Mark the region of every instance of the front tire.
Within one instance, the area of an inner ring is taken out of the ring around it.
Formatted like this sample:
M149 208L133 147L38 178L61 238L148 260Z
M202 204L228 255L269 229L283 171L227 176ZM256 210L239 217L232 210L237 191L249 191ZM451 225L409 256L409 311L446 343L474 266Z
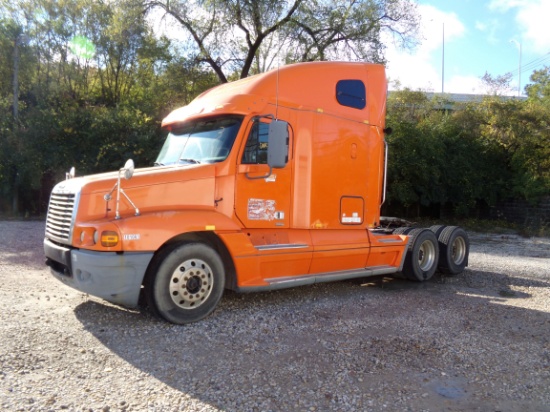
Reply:
M169 322L177 324L186 324L200 320L209 315L216 307L223 293L225 280L224 265L218 253L210 247L201 243L186 243L177 246L161 254L153 266L145 290L147 301L153 312Z

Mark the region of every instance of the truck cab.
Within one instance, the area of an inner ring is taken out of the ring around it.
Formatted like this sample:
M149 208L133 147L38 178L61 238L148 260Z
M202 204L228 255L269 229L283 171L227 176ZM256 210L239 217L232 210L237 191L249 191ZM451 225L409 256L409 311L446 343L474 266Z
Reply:
M152 312L171 322L182 324L202 319L214 310L225 289L255 292L358 277L401 273L414 280L428 280L438 267L458 273L467 265L469 244L466 233L460 228L440 226L437 230L405 228L398 230L382 228L380 210L385 194L387 147L384 137L387 83L383 66L363 63L319 62L290 65L208 90L188 105L173 111L161 122L167 137L154 166L135 170L131 161L117 172L68 179L53 187L48 213L44 249L53 276L79 290L128 307L136 307L141 294ZM447 244L438 238L446 230Z

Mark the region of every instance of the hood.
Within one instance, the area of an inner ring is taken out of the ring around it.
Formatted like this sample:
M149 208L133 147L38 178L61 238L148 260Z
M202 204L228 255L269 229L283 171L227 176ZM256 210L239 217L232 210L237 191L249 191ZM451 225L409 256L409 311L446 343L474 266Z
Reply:
M121 172L120 186L122 190L119 196L119 212L121 218L135 215L136 211L132 202L141 214L169 210L175 210L187 208L214 209L215 173L215 165L209 164L200 165L170 166L136 169L133 176L130 180L126 180ZM114 219L116 208L118 172L111 172L70 179L59 183L54 187L53 194L69 195L75 194L76 221L87 221L99 219Z

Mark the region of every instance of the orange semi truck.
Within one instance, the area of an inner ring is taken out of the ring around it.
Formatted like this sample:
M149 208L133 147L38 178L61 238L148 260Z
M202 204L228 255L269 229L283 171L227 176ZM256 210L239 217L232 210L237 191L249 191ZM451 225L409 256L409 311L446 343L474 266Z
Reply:
M153 167L134 170L131 159L117 172L74 178L74 170L52 190L47 216L44 250L52 275L73 288L123 306L134 307L144 300L152 312L172 323L183 324L202 319L213 311L225 290L257 292L344 279L396 274L418 281L428 280L437 269L454 274L462 272L468 263L469 241L465 230L455 226L438 226L427 229L393 226L379 214L385 197L387 152L384 136L387 85L384 66L364 63L318 62L292 65L213 88L197 97L193 102L170 113L161 123L168 136Z

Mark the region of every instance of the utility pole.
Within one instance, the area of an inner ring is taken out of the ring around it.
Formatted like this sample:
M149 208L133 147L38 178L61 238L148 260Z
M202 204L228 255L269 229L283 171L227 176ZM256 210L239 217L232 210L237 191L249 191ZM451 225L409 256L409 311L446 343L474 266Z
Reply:
M519 50L519 54L518 73L518 97L522 96L521 95L521 71L522 51L522 44L516 40L512 39L514 40L509 41L516 44Z
M443 21L442 26L442 79L441 92L443 95L444 91L444 71L445 51L445 26Z

